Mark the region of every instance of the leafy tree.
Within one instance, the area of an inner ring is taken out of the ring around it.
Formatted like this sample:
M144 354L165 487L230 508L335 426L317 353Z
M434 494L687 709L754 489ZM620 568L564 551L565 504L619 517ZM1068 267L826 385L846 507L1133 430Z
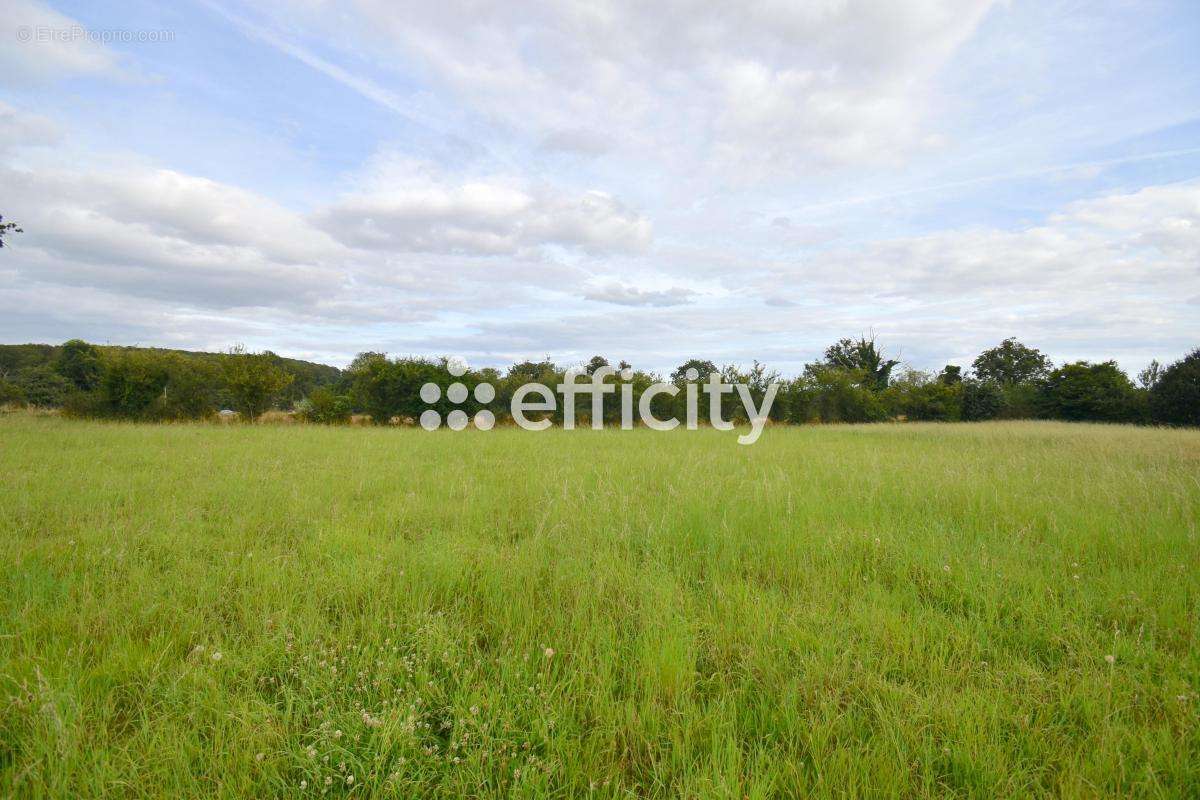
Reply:
M0 406L9 405L24 405L26 398L23 390L15 382L5 379L0 379Z
M526 361L513 364L508 370L506 376L506 381L517 381L518 383L539 382L549 385L556 383L561 379L562 371L547 357L540 362Z
M888 418L888 412L878 394L864 386L864 373L816 364L806 367L805 373L790 384L787 394L792 395L788 404L789 420L797 422L843 422L852 423L882 421Z
M73 385L48 364L21 368L14 375L13 382L28 404L37 407L60 407L74 390Z
M145 419L160 415L165 389L170 376L168 360L158 353L144 350L116 351L107 358L98 388L98 411L104 414L128 419L141 418Z
M745 384L748 389L756 408L760 408L770 384L781 382L778 372L769 369L763 364L755 360L749 370L741 370L735 365L727 365L720 370L722 382L732 385ZM729 409L723 415L724 419L735 422L748 422L748 413L744 404L737 394L726 394L721 400L723 409ZM708 418L710 405L707 393L699 392L697 397L700 420ZM769 419L778 420L785 418L785 407L774 402L768 414ZM674 397L678 418L682 421L684 417L685 394L681 392ZM701 381L707 378L707 374L702 374Z
M998 386L1004 400L999 416L1002 419L1026 419L1038 417L1041 413L1039 402L1039 384L1035 382L1027 382Z
M1039 351L1024 345L1013 338L1008 338L998 346L985 351L976 358L972 365L976 378L982 381L992 381L1004 387L1023 383L1029 383L1045 377L1051 366L1051 362Z
M417 419L425 409L432 408L444 415L455 407L446 399L445 390L451 381L462 381L470 390L478 380L469 374L453 380L442 366L420 358L398 358L390 361L383 353L360 354L351 367L351 391L355 403L370 415L375 424L386 424L396 417ZM431 406L426 404L420 397L420 389L426 383L435 383L442 389L439 400Z
M55 363L55 369L81 391L90 391L98 385L101 375L101 363L99 351L92 345L80 339L70 339L62 345Z
M390 362L384 353L364 352L356 356L347 371L351 378L351 392L357 406L365 411L378 424L385 424L395 415L395 411L392 394L387 384L390 370Z
M327 387L318 387L306 398L297 405L301 418L308 422L323 424L340 424L348 422L351 416L351 402L348 397L336 394L333 390Z
M245 419L254 420L270 408L280 392L292 382L294 377L279 367L273 354L268 352L257 354L246 352L241 346L230 350L229 357L223 363L226 389L234 407Z
M864 386L875 391L880 391L887 388L892 370L900 363L896 360L885 359L882 352L877 346L873 337L868 339L864 336L857 340L847 338L840 340L825 351L825 365L845 370L861 372Z
M1163 366L1156 360L1152 360L1148 366L1138 373L1138 383L1140 387L1146 390L1151 390L1160 380L1164 372Z
M0 248L4 247L4 237L12 234L13 233L23 233L23 230L14 222L4 223L2 214L0 217Z
M698 374L698 380L702 382L707 381L711 374L719 371L716 366L712 361L692 358L686 361L678 366L670 375L671 381L675 383L683 383L686 379L686 373L688 369L695 369Z
M961 367L956 365L946 365L938 376L938 380L943 384L949 386L960 384L963 381Z
M603 367L611 366L608 360L599 355L595 355L583 366L588 375L591 375Z
M1182 359L1167 367L1149 391L1149 408L1151 417L1154 422L1173 425L1200 426L1200 347Z
M185 358L171 352L166 358L168 378L163 397L163 415L175 419L203 419L211 416L218 411L219 395L223 380L223 373L216 363L205 360Z
M983 421L993 419L1000 415L1005 405L1005 396L1000 387L994 383L974 380L967 380L962 382L961 407L961 418L966 421Z
M1135 421L1139 415L1139 396L1137 390L1129 379L1113 361L1092 364L1084 361L1064 365L1050 372L1039 386L1038 403L1043 415L1065 420L1121 422Z
M0 345L0 377L12 379L16 372L23 368L43 365L51 363L58 349L50 345L40 344L22 344L20 345Z
M943 382L941 373L936 377L914 370L908 370L898 378L884 391L883 396L893 415L916 421L946 421L959 419L961 411L961 390L959 384L948 384Z

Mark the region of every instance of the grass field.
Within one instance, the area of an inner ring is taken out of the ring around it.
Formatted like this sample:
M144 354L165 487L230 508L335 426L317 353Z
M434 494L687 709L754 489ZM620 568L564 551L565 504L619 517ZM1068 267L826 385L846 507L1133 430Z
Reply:
M1036 423L769 428L754 447L738 447L728 432L448 431L84 423L14 414L0 417L0 795L27 797L689 797L1200 796L1200 432Z

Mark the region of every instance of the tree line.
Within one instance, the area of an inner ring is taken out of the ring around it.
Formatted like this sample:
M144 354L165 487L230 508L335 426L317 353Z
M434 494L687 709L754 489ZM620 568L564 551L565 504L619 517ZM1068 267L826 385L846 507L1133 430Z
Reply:
M361 352L346 370L237 348L222 354L93 345L75 338L63 344L0 346L0 404L57 407L74 416L144 420L203 420L228 409L251 421L272 409L288 411L306 422L342 424L358 415L378 424L412 423L428 407L445 414L456 407L446 399L446 387L457 380L473 392L475 385L488 382L495 390L494 399L483 405L504 423L515 389L533 381L553 388L563 382L567 368L547 360L519 362L502 371L490 367L467 371L461 378L450 378L445 359L393 357L377 352ZM727 384L746 384L757 402L773 382L780 387L769 416L778 423L874 422L891 420L964 421L1029 418L1200 426L1200 348L1167 367L1155 361L1132 380L1113 361L1054 364L1043 353L1012 338L982 352L966 370L951 364L934 373L902 368L898 360L887 357L872 336L838 340L794 377L786 378L756 361L749 369L691 358L666 376L633 368L623 361L611 366L632 372L628 381L614 375L606 380L631 383L635 397L660 380L685 387L693 373L701 382L716 371ZM673 396L660 393L651 403L656 416L684 419L685 390ZM431 382L443 388L439 401L427 405L420 397L420 387ZM730 401L720 409L725 420L745 421L742 404ZM609 401L604 408L605 424L619 423L618 403ZM597 355L580 367L589 374L611 362ZM700 393L698 418L709 420L708 396Z

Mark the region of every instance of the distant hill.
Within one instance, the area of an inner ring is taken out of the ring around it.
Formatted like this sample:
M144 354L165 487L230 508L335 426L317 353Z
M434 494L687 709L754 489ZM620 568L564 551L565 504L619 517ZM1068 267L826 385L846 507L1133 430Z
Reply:
M293 402L308 395L315 387L336 384L343 374L338 367L279 356L271 353L278 366L293 375L293 381L282 394L282 398ZM23 369L52 363L58 357L60 345L29 343L31 344L0 345L0 379ZM160 348L131 347L116 345L96 345L97 349L108 352L125 351L143 351L175 354L184 357L220 363L224 359L229 358L228 354Z

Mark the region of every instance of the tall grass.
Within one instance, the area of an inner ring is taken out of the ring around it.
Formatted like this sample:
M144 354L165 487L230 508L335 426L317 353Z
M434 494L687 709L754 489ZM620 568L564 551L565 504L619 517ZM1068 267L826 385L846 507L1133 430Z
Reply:
M729 432L479 432L84 423L9 414L0 427L0 794L27 797L851 797L1200 796L1200 543L1200 433L1122 427L1021 423L768 429L754 447L738 447Z

